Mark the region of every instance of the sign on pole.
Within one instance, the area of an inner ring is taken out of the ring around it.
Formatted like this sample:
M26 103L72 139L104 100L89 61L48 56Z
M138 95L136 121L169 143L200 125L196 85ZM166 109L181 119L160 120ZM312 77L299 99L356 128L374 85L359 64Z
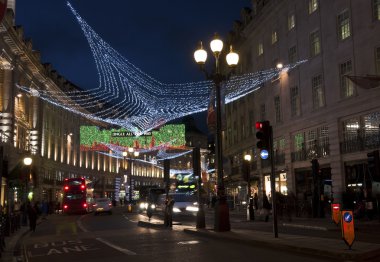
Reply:
M349 247L350 250L353 243L355 238L354 227L354 220L352 211L347 210L343 210L341 213L341 219L342 235L343 239L345 242Z

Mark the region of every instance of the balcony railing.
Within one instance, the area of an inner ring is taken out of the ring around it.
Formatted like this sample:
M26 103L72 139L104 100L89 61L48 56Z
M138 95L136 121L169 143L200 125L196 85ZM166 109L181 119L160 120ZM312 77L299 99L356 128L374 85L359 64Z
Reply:
M358 136L344 141L340 143L340 149L342 154L357 152L366 150L375 149L380 147L380 135L371 135L369 136Z
M329 156L329 145L327 144L325 145L319 146L315 146L311 148L307 149L302 149L298 151L294 152L291 153L292 162L302 161L309 160L316 158L323 158Z

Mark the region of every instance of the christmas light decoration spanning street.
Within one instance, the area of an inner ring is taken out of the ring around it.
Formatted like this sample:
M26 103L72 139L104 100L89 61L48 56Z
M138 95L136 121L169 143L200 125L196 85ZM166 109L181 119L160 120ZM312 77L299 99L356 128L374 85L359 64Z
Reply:
M211 91L213 87L213 81L203 81L178 84L165 84L155 79L142 71L130 62L115 50L98 35L79 15L69 2L66 3L76 18L87 39L95 61L98 72L99 87L86 91L58 91L46 90L17 85L22 90L62 108L92 120L104 122L122 127L132 132L136 135L140 135L154 128L172 120L207 110ZM292 69L305 62L304 60L286 66L282 69L275 68L254 73L250 73L232 77L224 86L225 102L229 103L260 88L263 83L277 77L281 72Z

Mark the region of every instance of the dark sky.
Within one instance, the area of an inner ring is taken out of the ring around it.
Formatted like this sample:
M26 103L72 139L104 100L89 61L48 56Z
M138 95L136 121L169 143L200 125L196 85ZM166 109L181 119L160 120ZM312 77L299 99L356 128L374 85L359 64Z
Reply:
M70 0L72 5L82 17L101 37L126 58L146 73L163 82L170 83L192 82L204 79L193 59L193 53L197 46L198 41L202 40L207 46L214 33L218 32L221 36L225 36L232 29L233 21L240 19L240 12L243 7L251 7L251 0L104 0ZM51 63L56 70L68 80L85 89L96 88L98 84L97 73L89 46L75 18L67 6L65 0L17 0L16 5L16 24L24 27L25 38L32 38L34 49L41 51L42 61Z

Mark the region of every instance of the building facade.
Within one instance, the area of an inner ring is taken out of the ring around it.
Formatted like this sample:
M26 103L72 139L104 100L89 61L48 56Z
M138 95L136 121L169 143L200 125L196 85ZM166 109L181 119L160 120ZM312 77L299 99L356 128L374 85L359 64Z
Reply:
M244 8L241 13L241 21L235 23L229 38L237 47L240 57L239 73L256 72L275 67L277 63L290 64L303 60L308 60L290 72L281 72L279 76L266 83L257 91L226 105L227 126L223 133L224 153L229 159L232 165L229 188L236 195L238 186L244 185L242 178L243 155L248 153L254 157L251 163L251 190L261 193L265 190L270 193L270 161L260 159L259 153L256 147L255 122L268 120L273 128L274 150L276 181L276 190L286 195L293 192L299 201L312 202L318 184L319 200L326 201L344 202L353 195L358 198L371 198L371 189L368 182L379 181L379 174L368 167L367 154L379 149L380 99L379 83L380 67L380 0L357 1L343 0L331 1L309 0L252 0L252 8ZM349 77L364 76L361 81L352 82ZM311 162L314 158L320 166L314 171Z

